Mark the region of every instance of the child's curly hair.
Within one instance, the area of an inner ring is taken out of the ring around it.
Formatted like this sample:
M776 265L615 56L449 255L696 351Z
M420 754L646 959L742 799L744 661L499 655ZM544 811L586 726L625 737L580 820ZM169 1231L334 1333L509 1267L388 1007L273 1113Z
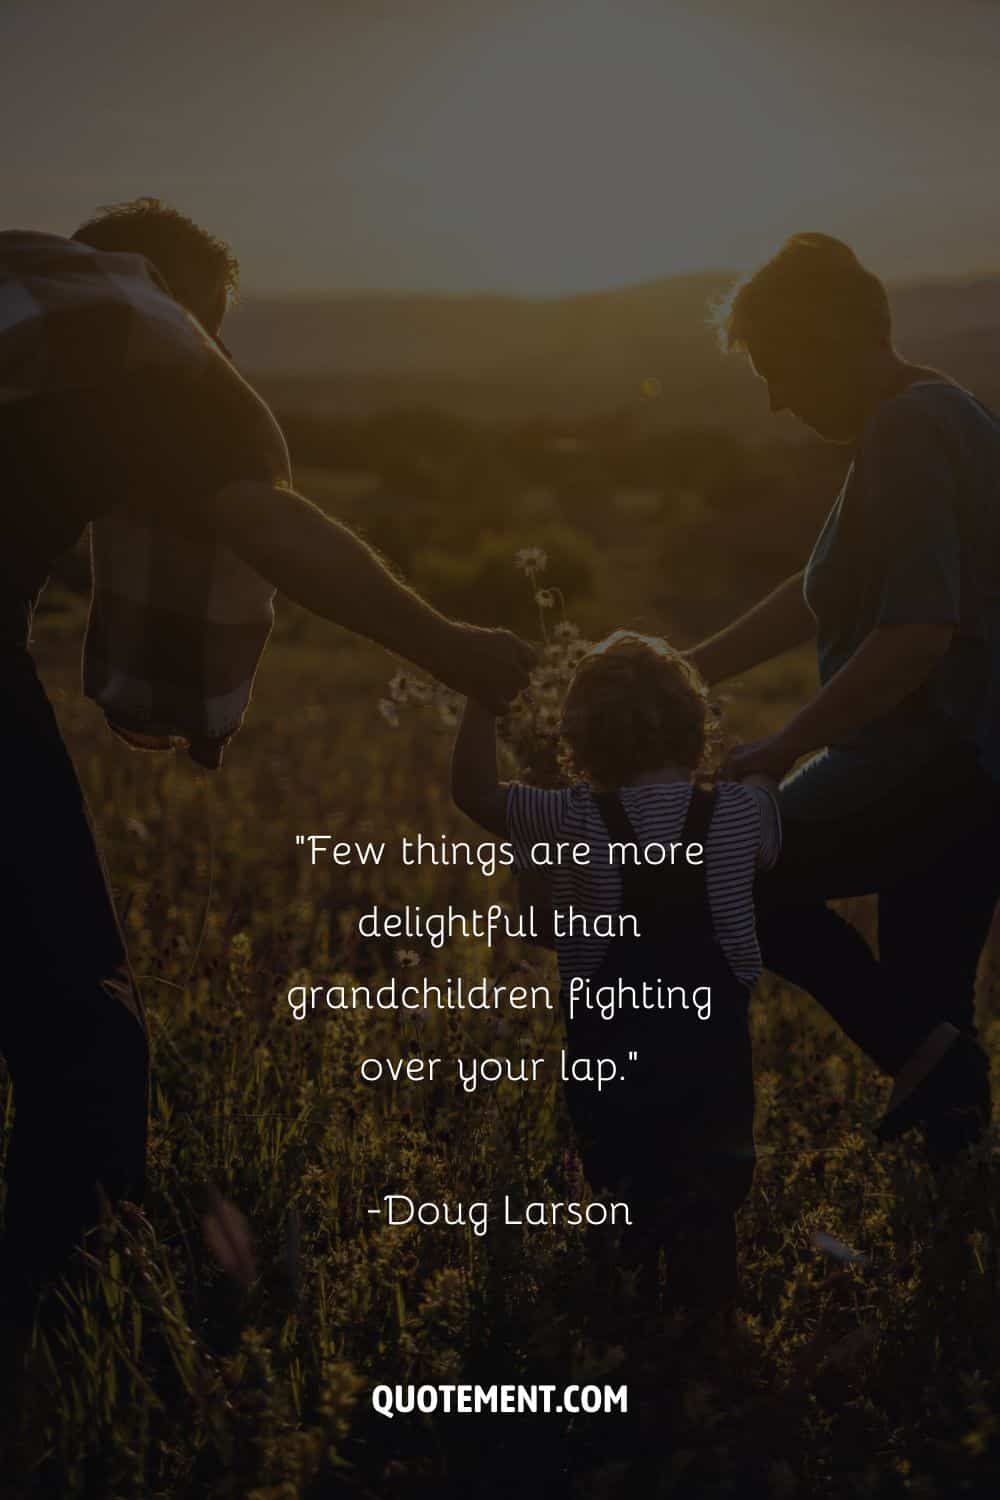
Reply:
M578 664L564 700L560 732L563 743L562 766L571 779L583 779L607 787L625 786L634 775L671 764L695 771L701 767L718 730L717 716L709 701L706 684L691 663L663 639L618 630L596 645Z

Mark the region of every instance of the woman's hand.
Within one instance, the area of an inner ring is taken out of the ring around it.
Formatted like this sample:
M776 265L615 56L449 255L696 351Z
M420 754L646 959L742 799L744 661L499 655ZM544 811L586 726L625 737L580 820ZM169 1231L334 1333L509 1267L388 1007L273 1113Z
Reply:
M762 774L780 782L799 757L799 753L790 747L780 733L762 739L738 745L728 752L718 773L719 779L740 781L753 774Z

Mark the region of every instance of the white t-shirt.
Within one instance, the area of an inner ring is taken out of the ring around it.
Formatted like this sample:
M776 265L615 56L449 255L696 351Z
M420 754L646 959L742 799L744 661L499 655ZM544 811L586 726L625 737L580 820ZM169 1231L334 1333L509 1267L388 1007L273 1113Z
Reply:
M622 897L622 868L619 858L613 866L609 859L609 837L590 786L582 784L552 791L514 782L509 786L506 810L508 835L521 865L544 877L554 909L583 912L590 927L596 914L620 912ZM705 876L715 934L736 977L752 987L763 968L756 932L753 892L755 872L774 866L780 852L781 826L776 800L764 789L739 783L719 782L715 809L705 842L704 863L696 868ZM640 845L680 841L692 791L690 783L679 781L621 788L618 793ZM562 979L591 976L599 967L611 939L577 933L555 938ZM583 866L568 862L549 867L531 864L531 846L558 841L577 842L590 845L590 862ZM671 865L663 864L664 878L669 880Z

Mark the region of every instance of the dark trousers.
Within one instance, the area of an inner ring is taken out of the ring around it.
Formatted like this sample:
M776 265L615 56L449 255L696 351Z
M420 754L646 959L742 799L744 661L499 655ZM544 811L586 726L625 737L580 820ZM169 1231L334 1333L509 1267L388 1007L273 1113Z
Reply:
M720 960L715 975L707 965L697 978L712 985L712 1015L703 1022L687 1015L643 1014L611 1024L585 1016L566 1022L569 1057L614 1057L623 1076L599 1092L589 1083L569 1080L564 1091L583 1170L593 1189L628 1204L632 1220L621 1241L622 1262L639 1268L641 1295L653 1296L660 1252L665 1256L669 1303L705 1311L723 1306L737 1295L735 1213L750 1192L755 1168L753 1067L748 1021L748 994Z
M973 1032L976 971L1000 894L1000 786L978 767L971 749L950 751L874 805L852 815L825 819L787 818L784 823L782 855L776 868L759 876L756 887L759 937L765 966L815 996L848 1035L886 1072L893 1075L932 1027L942 1019ZM878 897L878 959L857 928L825 904L827 900L874 894Z
M14 1122L7 1141L4 1235L0 1252L0 1291L8 1318L31 1317L30 1293L65 1264L73 1247L99 1216L102 1191L112 1204L124 1197L139 1202L143 1194L149 1081L145 1019L82 792L52 710L26 650L0 646L0 781L7 806L0 852L0 909L4 986L0 1009L0 1046L14 1086Z

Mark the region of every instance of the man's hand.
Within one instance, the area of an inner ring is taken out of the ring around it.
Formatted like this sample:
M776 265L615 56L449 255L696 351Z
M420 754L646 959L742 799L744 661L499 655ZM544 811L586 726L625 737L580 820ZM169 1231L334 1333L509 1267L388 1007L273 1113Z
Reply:
M246 481L227 486L213 498L207 518L219 537L262 576L302 606L387 648L464 695L499 714L526 685L536 653L508 631L485 629L448 620L399 579L363 539L296 492L277 483Z
M442 683L499 715L503 713L511 702L527 685L537 654L533 647L506 629L490 629L454 622L445 634L434 660L424 663Z
M779 733L763 739L738 745L727 754L718 772L719 779L738 781L754 774L762 774L780 782L799 757L797 752L788 746Z

